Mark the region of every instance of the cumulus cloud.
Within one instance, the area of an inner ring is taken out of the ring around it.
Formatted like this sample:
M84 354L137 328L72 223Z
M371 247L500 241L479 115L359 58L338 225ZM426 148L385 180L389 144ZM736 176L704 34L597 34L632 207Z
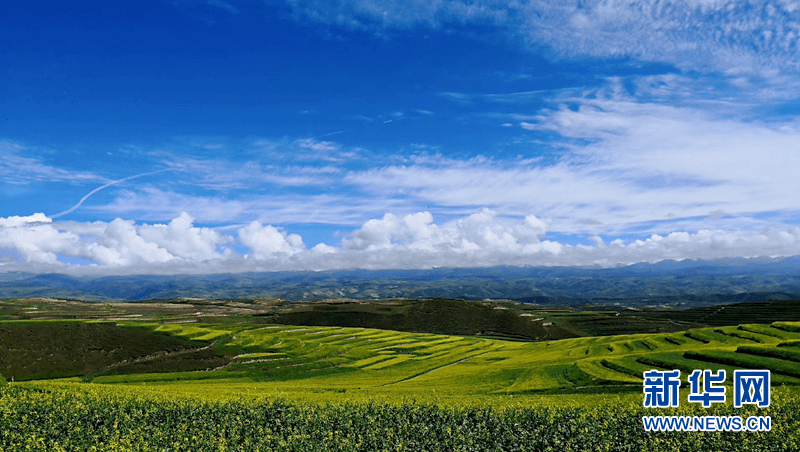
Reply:
M495 211L483 209L475 213L456 221L441 225L434 224L429 213L423 212L402 217L389 214L380 219L370 220L342 241L342 251L337 254L335 262L340 266L347 263L355 267L378 268L420 268L436 266L547 265L594 265L609 266L642 262L656 262L666 259L710 259L734 257L781 256L800 254L800 227L766 228L756 231L701 230L694 233L683 231L631 240L613 239L607 244L600 236L590 237L589 244L571 245L546 239L547 223L532 215L525 217L522 221L499 217Z
M364 251L409 251L417 253L467 253L471 252L510 253L523 253L528 245L538 244L546 229L546 223L532 215L517 223L499 219L497 213L487 208L456 221L450 225L440 226L433 222L433 216L428 212L419 212L401 217L388 213L381 219L371 219L343 240L342 244L344 249Z
M432 215L428 212L421 212L400 218L388 212L381 220L373 219L369 220L359 229L343 240L343 246L348 249L363 250L369 250L390 249L396 246L422 247L430 249L443 242L447 241L447 234L442 231L434 224Z
M96 261L101 265L110 266L118 266L165 262L175 258L167 250L152 242L145 240L139 233L133 221L128 221L120 219L115 219L103 227L102 233L95 237L96 241L87 243L85 256Z
M238 235L240 242L251 249L253 258L262 260L277 257L281 255L290 256L304 250L305 246L300 236L296 234L288 234L284 231L271 225L263 225L257 221L253 221L248 225L238 231Z
M19 227L41 223L51 223L52 219L48 218L44 213L36 213L29 216L12 216L4 218L0 218L0 227L7 228Z
M587 244L573 245L547 239L548 223L532 215L520 218L502 216L493 210L484 208L458 219L437 224L429 211L400 216L392 214L369 220L343 238L339 246L320 244L308 249L300 236L271 225L253 222L238 228L234 237L212 229L195 227L191 215L183 214L166 224L138 224L118 218L110 222L53 222L42 214L0 219L0 266L4 271L15 270L59 271L77 273L172 273L177 271L214 272L336 269L341 268L380 268L481 267L497 265L541 266L554 265L593 265L610 266L668 259L783 256L800 254L800 227L772 227L753 231L721 230L678 231L636 239L590 237ZM245 254L233 251L237 245L250 248Z
M538 258L550 259L561 252L564 245L542 239L546 232L547 224L533 215L526 216L522 221L499 217L497 212L485 208L463 218L440 225L435 224L430 212L421 212L400 217L388 213L380 220L372 219L341 241L345 252L337 258L348 257L354 261L361 257L361 265L371 268L379 268L383 265L407 268L441 266L483 266L504 264L515 265L534 265Z
M31 262L53 264L58 263L58 255L72 255L81 245L80 237L76 234L60 231L49 224L51 220L40 213L25 217L15 216L0 219L0 249L12 250L19 254L25 262Z
M193 226L194 218L184 211L180 216L174 219L167 224L142 225L139 229L139 235L146 241L152 243L165 250L175 257L191 260L200 260L217 259L225 256L217 250L219 246L234 241L231 237L223 236L218 232L208 228L198 228ZM226 248L225 253L231 253Z
M605 265L622 263L629 264L640 262L656 262L666 259L680 260L690 258L712 259L736 257L774 257L800 254L800 227L770 228L752 232L712 230L702 230L695 233L681 232L674 232L663 236L655 234L643 240L639 239L626 243L618 238L605 245L597 242L594 247L576 247L573 251L573 259L580 261L589 258L593 264Z
M197 228L192 225L193 218L185 213L167 224L137 225L132 221L118 218L110 222L77 223L73 222L55 223L43 214L39 213L26 217L12 217L0 219L0 248L13 251L26 263L58 264L61 259L78 258L88 260L99 266L112 268L175 261L202 262L211 259L219 259L230 255L230 250L219 251L218 247L232 241L232 239L208 228Z

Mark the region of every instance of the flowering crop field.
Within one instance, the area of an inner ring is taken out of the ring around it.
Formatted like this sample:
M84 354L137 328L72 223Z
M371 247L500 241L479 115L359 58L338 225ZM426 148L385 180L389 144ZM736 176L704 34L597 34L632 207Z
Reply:
M784 391L776 391L771 408L736 410L737 414L757 413L773 417L773 431L753 433L725 432L703 433L647 432L642 428L641 417L647 413L638 400L586 407L551 407L541 406L498 409L491 407L450 407L421 403L380 404L366 403L311 404L247 397L233 397L212 401L194 397L153 393L123 386L57 383L37 383L23 386L12 385L0 388L0 450L70 451L74 450L165 451L231 450L252 451L577 451L619 451L734 450L739 451L798 450L800 443L800 401ZM671 409L672 413L703 415L733 413L732 408L723 406L706 410L690 407Z
M595 337L531 343L479 338L352 328L238 324L171 324L120 322L120 327L133 327L185 340L225 357L225 364L207 370L186 372L122 373L152 359L168 370L170 356L186 357L191 348L134 359L79 378L11 382L0 387L0 451L33 450L443 450L662 451L685 450L800 450L800 324L791 322L697 329L686 332ZM729 401L706 408L683 401L678 408L643 408L643 371L680 369L683 382L692 369L733 370L741 368L771 370L772 399L768 409L749 405L735 409ZM771 416L772 429L767 432L648 432L642 426L642 416L657 415L705 416Z

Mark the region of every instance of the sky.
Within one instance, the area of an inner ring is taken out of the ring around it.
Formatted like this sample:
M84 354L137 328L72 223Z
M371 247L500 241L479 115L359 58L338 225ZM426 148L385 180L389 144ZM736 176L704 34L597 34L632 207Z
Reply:
M334 0L144 0L137 2L10 2L0 15L0 270L104 274L549 265L612 266L665 260L799 255L800 243L800 1L660 0L656 1Z

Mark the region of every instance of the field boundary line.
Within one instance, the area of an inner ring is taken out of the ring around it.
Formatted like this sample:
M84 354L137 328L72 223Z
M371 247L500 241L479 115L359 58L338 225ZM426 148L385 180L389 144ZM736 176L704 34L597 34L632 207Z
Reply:
M466 361L475 357L483 355L489 353L488 350L480 353L466 357L456 361L440 366L434 368L402 379L394 382L382 384L381 387L386 386L392 385L400 383L411 380L418 377L428 374L437 370L457 364Z

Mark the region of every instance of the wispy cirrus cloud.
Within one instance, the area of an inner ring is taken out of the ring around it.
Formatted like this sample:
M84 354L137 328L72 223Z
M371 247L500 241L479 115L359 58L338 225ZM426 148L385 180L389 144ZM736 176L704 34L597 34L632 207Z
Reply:
M78 184L93 182L108 183L109 179L94 173L85 171L72 171L47 164L40 158L36 157L24 156L25 152L31 153L26 147L20 144L6 141L0 143L0 177L6 185L25 185L44 182L64 182Z
M312 223L353 226L391 211L403 215L424 209L438 215L461 215L486 206L511 219L532 215L549 220L551 231L562 234L666 234L678 230L757 228L800 211L799 183L794 170L800 166L796 145L800 140L800 124L791 118L767 122L749 118L749 106L733 103L731 108L716 112L697 102L662 102L680 95L678 83L668 76L663 85L654 78L643 88L623 89L624 81L612 80L599 90L565 90L548 99L548 107L498 117L534 143L542 133L549 136L532 145L541 151L539 156L504 159L481 156L466 159L438 154L434 147L406 148L371 160L363 149L348 160L347 153L355 151L337 142L306 139L260 140L245 149L246 160L220 157L167 157L160 163L177 174L166 185L144 185L117 190L113 201L91 207L94 211L162 222L186 210L205 223L262 221L273 224ZM315 157L320 154L337 156L337 162ZM289 150L282 160L271 158Z
M257 193L244 193L234 196L230 194L195 194L185 191L170 191L151 186L146 186L133 190L129 189L123 190L109 203L84 207L93 211L118 216L138 218L147 221L162 221L173 217L184 211L191 213L201 223L228 224L247 223L255 220L274 224L313 223L348 226L357 225L369 216L382 215L388 209L405 212L415 208L408 200L387 198L380 196L366 197L343 193L339 194L283 192L276 190L259 189Z
M359 1L343 0L332 2L313 0L288 0L289 4L296 15L316 22L351 28L367 29L382 33L422 26L440 28L463 24L490 24L512 35L521 36L533 48L545 46L560 58L594 57L633 58L644 61L664 62L686 69L708 69L736 74L756 73L769 74L771 69L789 69L796 71L800 63L794 57L800 49L800 8L792 1L761 1L741 2L730 0L702 2L686 0L656 0L632 2L582 1L514 1L486 0L478 1L448 0L433 2L422 0Z
M215 7L220 8L235 16L241 13L240 9L225 1L221 0L207 0L207 4Z
M443 206L490 206L506 215L532 214L553 220L552 230L570 233L622 233L640 229L643 224L658 224L658 228L669 228L672 222L693 222L695 230L710 227L720 218L719 212L747 221L761 213L798 212L800 205L793 193L800 189L800 184L794 174L800 163L795 144L800 141L800 127L792 120L768 123L711 113L704 109L639 102L624 95L608 97L595 92L590 96L563 98L564 103L554 109L544 109L515 121L518 127L533 134L545 132L561 137L541 146L557 149L558 157L547 162L535 159L511 161L482 158L463 160L442 157L348 173L348 181L388 196L403 194L425 203Z
M267 164L257 161L233 162L229 160L220 159L176 158L163 162L170 170L183 175L189 179L185 183L215 190L245 190L268 186L295 187L303 187L328 184L332 182L334 176L344 170L333 166L308 166Z

